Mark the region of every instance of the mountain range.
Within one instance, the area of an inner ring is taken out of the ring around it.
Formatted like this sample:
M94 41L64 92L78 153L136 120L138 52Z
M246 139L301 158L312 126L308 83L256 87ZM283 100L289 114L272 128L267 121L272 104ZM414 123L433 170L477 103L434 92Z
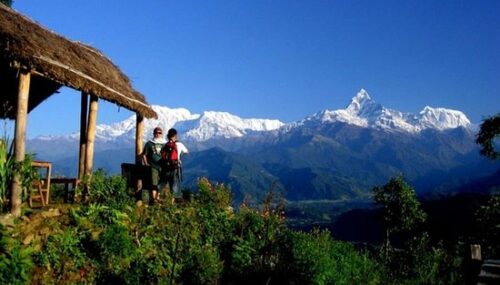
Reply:
M159 116L158 120L145 120L145 141L157 125L165 129L174 127L179 131L181 140L190 148L191 154L183 159L185 168L185 186L192 186L198 177L203 176L229 184L238 200L247 195L260 199L272 185L289 200L351 199L369 196L372 187L384 183L392 176L403 174L420 193L446 192L495 172L499 165L480 157L474 139L477 126L471 123L465 114L456 110L427 107L417 114L406 113L387 108L375 102L363 88L351 100L346 108L337 110L324 110L296 122L284 123L278 120L262 119L244 119L228 113L211 111L195 114L184 108L171 109L163 106L152 106ZM118 173L121 163L134 161L133 148L135 137L135 115L123 121L108 125L97 125L95 166L104 168L112 173ZM29 150L37 154L38 158L54 161L54 171L66 175L75 175L79 133L60 136L41 136L28 141Z

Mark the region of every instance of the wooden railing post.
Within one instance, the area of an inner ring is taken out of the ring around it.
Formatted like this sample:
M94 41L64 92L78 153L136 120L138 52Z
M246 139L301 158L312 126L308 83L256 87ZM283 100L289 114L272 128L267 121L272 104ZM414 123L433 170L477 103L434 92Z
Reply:
M17 109L15 127L15 162L18 163L22 162L25 158L25 141L27 121L28 105L29 94L31 74L28 72L22 71L19 76L19 81L17 105ZM16 217L21 216L21 197L22 191L21 178L19 173L14 173L14 175L11 192L11 214Z

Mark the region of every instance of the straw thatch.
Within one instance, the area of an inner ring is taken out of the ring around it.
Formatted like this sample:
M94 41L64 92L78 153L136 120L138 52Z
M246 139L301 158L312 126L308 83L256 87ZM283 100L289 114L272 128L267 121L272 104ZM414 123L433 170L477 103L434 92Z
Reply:
M44 100L56 92L63 85L94 95L138 113L147 118L154 118L158 116L147 103L144 96L132 88L130 81L114 64L99 51L91 47L78 42L73 42L46 29L28 18L1 4L0 6L0 118L13 118L15 115L19 69L28 69L32 74L29 103L29 112Z

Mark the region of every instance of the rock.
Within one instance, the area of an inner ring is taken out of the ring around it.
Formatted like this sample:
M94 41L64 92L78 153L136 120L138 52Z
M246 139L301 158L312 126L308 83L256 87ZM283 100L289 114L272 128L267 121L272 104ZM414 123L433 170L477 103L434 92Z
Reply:
M58 208L57 210L53 208L48 211L43 212L41 215L46 218L56 217L61 215L61 213Z
M8 213L4 215L1 215L0 218L0 224L4 225L5 226L14 226L14 222L15 218L12 214Z
M43 236L49 235L51 231L50 230L48 227L45 227L43 228L39 231L40 236L41 235L45 235Z
M30 233L32 234L29 234L23 239L22 244L25 245L29 245L34 238L34 234Z

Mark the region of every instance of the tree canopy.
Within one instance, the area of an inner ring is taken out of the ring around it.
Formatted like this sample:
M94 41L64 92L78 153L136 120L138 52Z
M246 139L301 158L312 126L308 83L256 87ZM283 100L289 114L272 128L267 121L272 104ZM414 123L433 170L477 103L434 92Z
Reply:
M476 143L481 146L480 153L485 156L491 159L495 160L500 158L500 152L495 149L495 141L500 135L500 114L491 117L484 120L480 127L479 133L477 135L476 139Z
M13 2L13 0L0 0L1 3L9 7L11 7Z

